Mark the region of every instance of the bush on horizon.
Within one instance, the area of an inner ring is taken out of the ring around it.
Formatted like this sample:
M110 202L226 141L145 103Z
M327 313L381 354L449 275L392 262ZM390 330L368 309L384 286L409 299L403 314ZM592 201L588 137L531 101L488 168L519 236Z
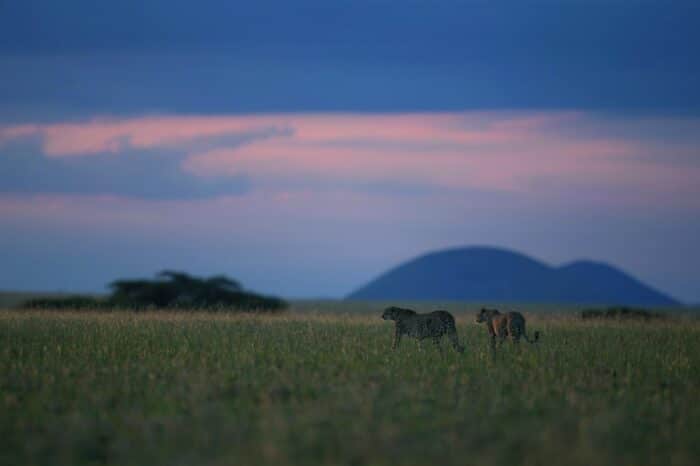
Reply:
M46 297L30 299L22 303L21 307L27 309L96 309L101 310L124 309L140 310L155 309L180 309L233 310L247 312L274 312L284 310L288 304L280 298L261 295L244 290L238 282L222 275L205 278L195 277L181 272L165 270L159 273L154 280L140 279L114 281L109 285L113 292L105 298L82 295L73 295L62 297Z

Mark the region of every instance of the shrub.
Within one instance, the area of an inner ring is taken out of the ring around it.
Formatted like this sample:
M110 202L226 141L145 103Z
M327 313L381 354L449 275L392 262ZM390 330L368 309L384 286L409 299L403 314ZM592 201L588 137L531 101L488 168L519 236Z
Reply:
M606 309L586 309L581 312L581 319L594 319L641 320L660 319L668 317L663 314L649 311L644 309L619 306L620 307L610 307Z

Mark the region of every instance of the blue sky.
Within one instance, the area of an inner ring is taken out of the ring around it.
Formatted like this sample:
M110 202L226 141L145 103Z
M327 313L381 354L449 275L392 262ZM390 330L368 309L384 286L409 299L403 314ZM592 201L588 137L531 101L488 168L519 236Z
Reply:
M625 1L382 1L302 2L115 2L0 2L0 253L6 266L0 273L0 289L96 290L117 276L146 276L167 267L205 274L227 273L253 289L293 296L342 296L394 264L431 249L474 244L510 247L555 264L582 258L607 261L684 301L700 301L694 263L700 260L700 191L700 66L698 59L700 8L695 2Z

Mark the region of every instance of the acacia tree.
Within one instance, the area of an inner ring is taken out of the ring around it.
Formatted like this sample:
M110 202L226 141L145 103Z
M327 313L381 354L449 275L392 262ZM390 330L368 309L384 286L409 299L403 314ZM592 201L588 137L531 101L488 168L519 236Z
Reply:
M157 274L156 280L119 280L109 284L113 291L109 299L114 305L133 307L188 307L192 308L231 307L239 309L277 310L286 307L286 303L278 298L263 296L244 291L240 284L236 281L223 275L219 275L207 278L199 278L177 271L165 270Z

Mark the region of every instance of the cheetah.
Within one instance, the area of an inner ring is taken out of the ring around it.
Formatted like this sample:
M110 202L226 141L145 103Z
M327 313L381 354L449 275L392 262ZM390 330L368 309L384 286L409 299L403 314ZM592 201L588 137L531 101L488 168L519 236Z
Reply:
M537 330L534 334L534 339L530 340L526 333L526 326L524 317L518 312L508 312L504 314L495 309L488 309L482 308L476 317L476 323L486 323L489 334L491 338L491 347L495 349L495 343L496 337L500 337L499 346L502 344L506 337L510 337L514 343L518 343L521 336L529 343L534 343L538 341L540 334Z
M440 341L442 336L447 335L451 342L454 349L460 353L464 352L464 348L459 342L454 318L449 312L442 310L438 310L425 314L419 314L412 310L395 307L387 307L382 314L382 319L395 321L395 332L392 349L396 349L399 345L402 337L404 335L418 339L420 341L427 338L431 338L437 347L441 350Z

